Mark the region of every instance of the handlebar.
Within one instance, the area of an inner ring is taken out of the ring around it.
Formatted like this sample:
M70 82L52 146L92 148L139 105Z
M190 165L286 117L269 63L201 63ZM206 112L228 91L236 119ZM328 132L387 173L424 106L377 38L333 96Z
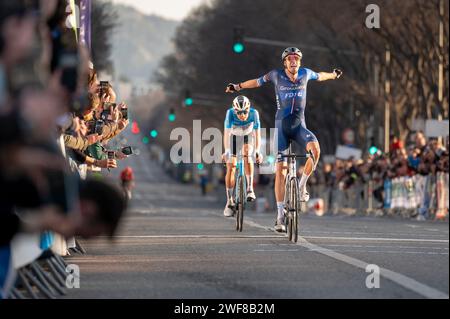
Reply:
M284 158L304 158L308 159L306 158L311 158L311 154L297 155L296 154L284 155L281 154L281 157Z

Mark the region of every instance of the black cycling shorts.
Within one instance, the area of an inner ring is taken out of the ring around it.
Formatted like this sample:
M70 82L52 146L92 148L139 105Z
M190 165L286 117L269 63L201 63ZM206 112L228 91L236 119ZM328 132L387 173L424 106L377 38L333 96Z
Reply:
M231 135L231 148L230 148L232 157L233 156L237 156L237 151L238 149L242 149L243 145L247 145L250 144L250 140L249 135L241 136Z

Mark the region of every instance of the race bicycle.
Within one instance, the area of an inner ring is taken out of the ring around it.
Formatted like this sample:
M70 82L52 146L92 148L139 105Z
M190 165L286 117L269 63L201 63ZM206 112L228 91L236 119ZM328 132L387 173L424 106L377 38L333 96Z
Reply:
M291 148L291 144L289 147L289 153L286 155L281 155L282 158L288 159L288 171L286 176L285 185L285 195L284 199L285 215L285 221L286 231L288 236L288 240L296 243L298 240L299 216L301 212L302 206L301 208L300 195L299 180L297 176L297 168L296 161L298 158L307 159L311 157L311 154L299 155L293 154Z

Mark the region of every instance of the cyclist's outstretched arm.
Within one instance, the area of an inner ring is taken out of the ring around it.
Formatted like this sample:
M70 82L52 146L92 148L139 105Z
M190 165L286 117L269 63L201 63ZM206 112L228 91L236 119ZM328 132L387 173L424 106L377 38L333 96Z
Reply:
M324 72L320 72L318 73L319 77L318 77L317 81L321 82L322 81L333 80L337 79L342 75L342 71L338 69L334 69L332 73Z
M257 79L253 79L241 83L235 84L231 83L227 85L226 92L228 93L232 93L237 92L243 89L249 89L256 88L260 86Z
M250 89L259 87L258 81L257 79L253 79L241 83L238 85L242 88L240 89Z

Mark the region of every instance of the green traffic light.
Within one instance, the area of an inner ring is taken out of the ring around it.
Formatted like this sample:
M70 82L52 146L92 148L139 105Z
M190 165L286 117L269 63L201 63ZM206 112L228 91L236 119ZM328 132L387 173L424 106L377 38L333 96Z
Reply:
M243 43L238 42L233 45L233 51L238 54L240 54L244 52L245 48L243 44Z
M270 164L276 163L275 162L275 156L271 155L270 154L267 158L267 162Z
M190 106L193 105L193 99L191 98L186 98L185 100L185 104L186 106Z
M176 119L176 115L174 114L169 114L168 118L169 120L169 122L174 122Z
M204 165L201 163L200 162L197 166L198 170L203 170L204 169Z
M376 154L378 152L378 148L374 146L371 146L369 149L369 154L372 155Z
M156 138L158 135L158 131L156 130L152 130L150 134L150 135L152 138Z

